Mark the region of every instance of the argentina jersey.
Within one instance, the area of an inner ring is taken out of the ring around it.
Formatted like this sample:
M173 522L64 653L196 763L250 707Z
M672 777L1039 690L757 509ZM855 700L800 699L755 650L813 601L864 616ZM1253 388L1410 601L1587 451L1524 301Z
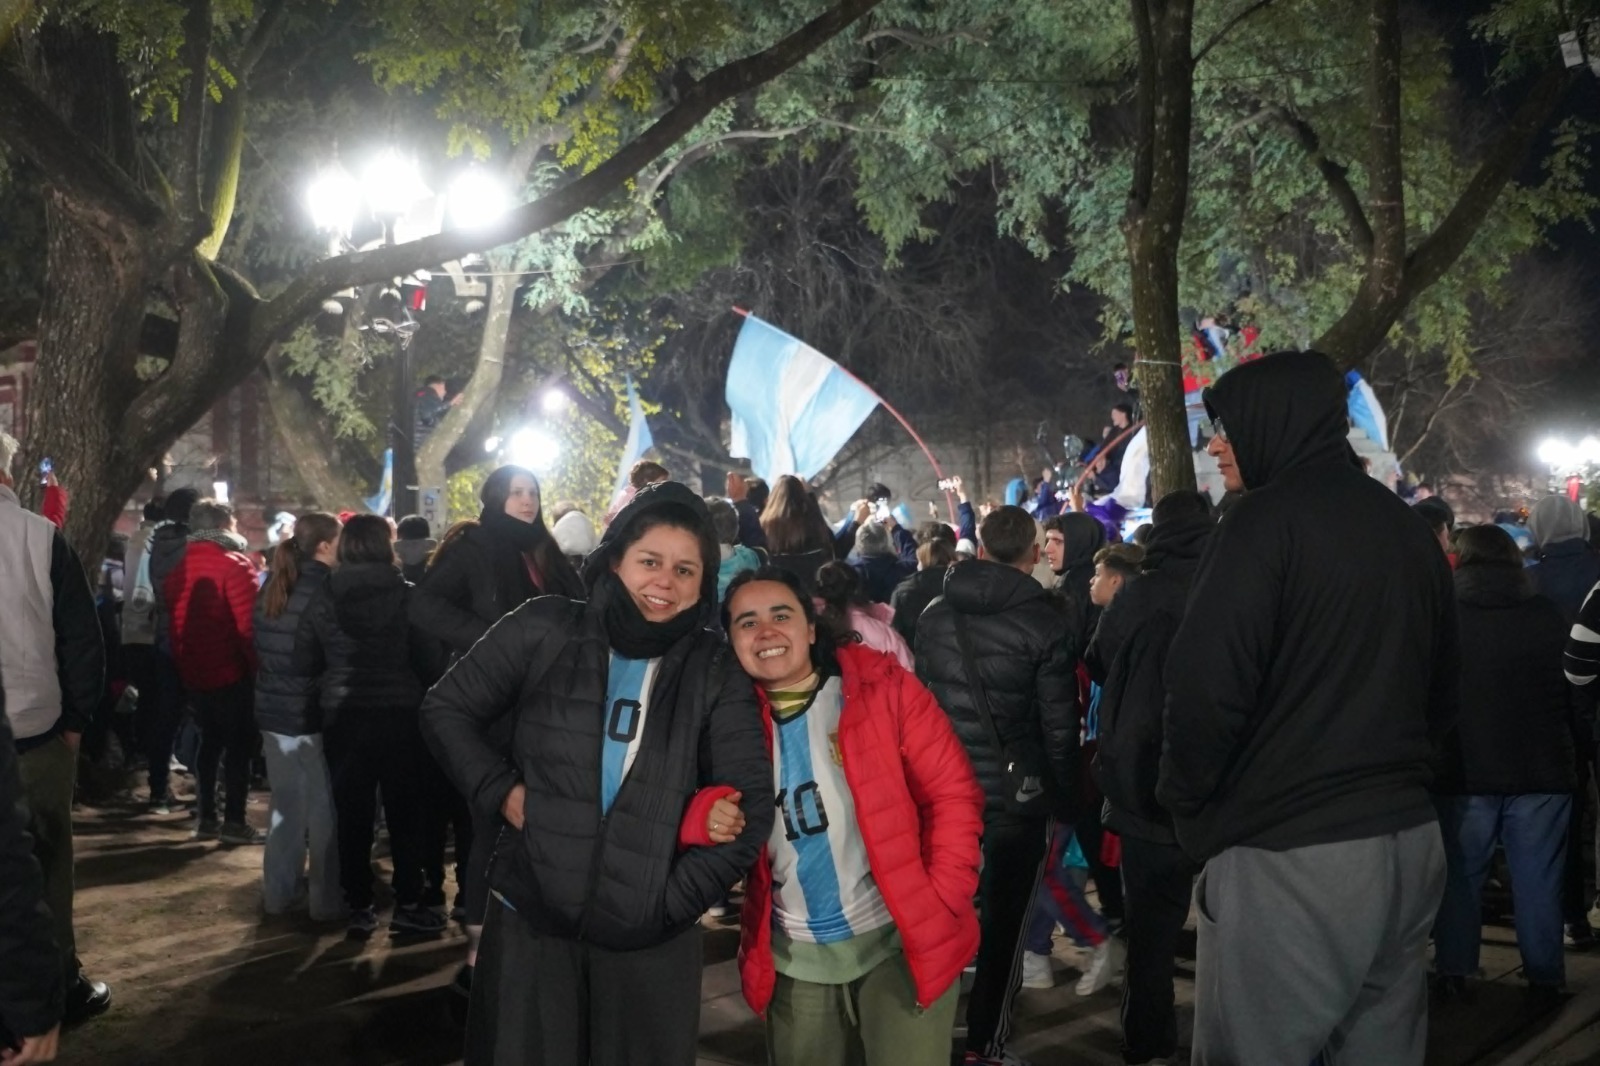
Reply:
M639 749L648 706L648 694L660 659L641 660L625 658L613 652L610 661L604 714L601 775L601 808L603 814L608 813Z
M808 708L786 718L774 718L773 747L778 814L768 846L773 878L773 921L791 940L822 944L838 942L891 924L892 918L872 876L845 775L838 733L842 700L839 678L828 678Z

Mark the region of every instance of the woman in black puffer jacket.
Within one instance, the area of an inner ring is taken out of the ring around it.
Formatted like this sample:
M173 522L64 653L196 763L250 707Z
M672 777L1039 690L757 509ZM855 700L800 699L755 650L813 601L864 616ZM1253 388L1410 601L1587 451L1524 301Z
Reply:
M1534 990L1552 997L1564 983L1561 883L1576 774L1571 727L1572 704L1562 658L1568 628L1556 604L1535 593L1516 544L1505 531L1491 524L1461 531L1455 580L1461 636L1460 714L1444 736L1434 787L1447 859L1446 885L1435 929L1436 970L1446 992L1458 992L1467 976L1478 973L1481 920L1480 895L1497 842L1503 844L1512 876L1516 933L1526 978Z
M773 828L774 804L771 769L752 685L735 659L708 628L720 558L704 503L681 484L648 485L621 511L586 564L587 603L550 596L528 602L497 623L426 696L421 717L428 741L458 789L498 825L488 879L499 900L491 904L471 996L466 1061L470 1066L497 1062L694 1064L702 968L699 917L749 868ZM679 831L697 789L713 782L733 785L745 823L732 842L679 849ZM499 741L510 725L510 758Z
M284 914L304 891L312 920L332 921L343 915L331 780L326 763L316 675L295 669L294 655L296 635L307 607L327 586L342 530L335 515L314 511L297 519L292 536L277 545L270 577L255 601L253 625L258 667L255 683L254 713L263 737L263 749L271 791L271 813L263 857L263 905L268 915Z
M339 865L352 936L368 936L377 926L370 869L376 792L381 790L393 857L396 909L390 925L397 930L434 933L444 928L444 917L423 906L423 768L426 757L415 715L424 693L421 642L413 637L408 619L409 587L397 568L388 520L371 514L350 518L339 541L338 565L325 591L310 604L297 638L295 662L298 669L318 678L326 750L338 819Z

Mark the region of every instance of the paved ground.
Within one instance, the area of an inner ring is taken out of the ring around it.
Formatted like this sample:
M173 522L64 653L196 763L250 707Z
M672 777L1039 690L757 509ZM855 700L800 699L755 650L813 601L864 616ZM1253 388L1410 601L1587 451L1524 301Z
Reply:
M258 910L259 850L189 842L185 817L147 818L130 802L79 811L78 922L81 953L90 974L113 984L113 1011L69 1035L60 1062L90 1066L280 1066L284 1063L441 1066L459 1061L459 1038L449 1021L444 988L465 950L461 935L401 940L382 930L366 944L345 941L342 927L315 926L305 918L267 919ZM1558 1066L1600 1062L1600 956L1568 955L1573 999L1557 1015L1531 1016L1524 1009L1513 936L1507 927L1486 930L1485 979L1472 1003L1439 1008L1431 1020L1429 1066L1505 1063ZM1085 999L1075 995L1076 953L1062 945L1057 949L1058 988L1023 992L1017 1051L1042 1066L1119 1064L1116 988ZM732 920L708 924L700 1062L741 1066L763 1062L761 1029L740 998L733 960L738 934ZM1192 994L1192 961L1180 960L1179 992L1185 1011ZM264 825L265 795L252 796L251 820Z

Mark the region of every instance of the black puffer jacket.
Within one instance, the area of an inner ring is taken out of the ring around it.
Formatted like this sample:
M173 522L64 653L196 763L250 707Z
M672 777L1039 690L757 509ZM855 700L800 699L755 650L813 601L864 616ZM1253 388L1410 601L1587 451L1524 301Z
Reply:
M255 714L257 725L263 731L289 736L300 736L318 733L322 727L322 716L318 701L318 678L314 672L300 672L295 669L296 635L303 620L306 608L328 586L331 570L324 563L310 561L303 564L299 577L281 615L269 619L264 612L265 590L258 594L254 611L253 627L258 666L255 681Z
M1010 811L998 754L980 715L965 671L956 625L964 624L1001 741L1019 755L1029 753L1048 776L1046 784L1059 817L1071 818L1079 783L1079 718L1076 666L1082 647L1082 635L1071 630L1057 600L1029 575L995 562L976 560L952 566L946 575L944 595L929 605L916 625L916 676L932 691L962 740L986 795L986 817L1006 817Z
M1449 566L1426 522L1386 487L1364 474L1348 442L1347 394L1342 374L1325 355L1293 352L1270 355L1232 369L1205 393L1210 413L1224 425L1246 493L1219 521L1194 580L1187 612L1170 649L1158 799L1173 815L1179 843L1198 862L1236 845L1281 850L1388 835L1437 819L1428 792L1434 743L1456 714L1459 636Z
M498 619L538 592L530 577L522 587L507 587L498 576L502 571L495 564L495 553L514 550L482 525L472 525L437 553L410 601L412 620L420 630L443 642L454 656L464 654Z
M774 815L772 772L753 686L727 648L711 632L700 630L667 653L684 659L675 705L650 707L639 752L607 815L601 816L601 752L610 647L598 607L557 597L544 597L526 603L502 620L429 692L421 712L424 734L451 780L481 815L495 816L519 779L527 789L521 846L502 823L489 881L538 932L622 951L653 946L688 928L746 872L768 840ZM733 844L678 850L678 828L693 793L710 784L728 784L742 792L745 830ZM511 761L488 739L506 717L513 722Z
M832 551L828 549L818 549L805 553L784 555L772 554L769 558L770 565L786 570L794 574L808 593L815 593L817 573L822 566L834 560Z
M150 555L149 572L150 582L155 604L155 646L167 654L171 653L170 629L171 623L171 609L164 592L166 580L182 561L188 546L189 526L185 523L169 522L154 530L147 547Z
M1572 733L1573 693L1563 673L1562 653L1568 628L1556 604L1534 591L1528 572L1518 567L1469 564L1454 573L1461 637L1461 698L1459 718L1443 739L1434 792L1450 794L1491 794L1566 793L1577 787Z
M1107 802L1104 825L1122 834L1157 843L1175 844L1171 816L1156 802L1166 690L1163 673L1171 641L1184 614L1189 588L1213 526L1207 518L1191 518L1153 526L1138 580L1127 583L1110 606L1104 610L1085 657L1091 679L1102 686L1098 710L1098 740L1094 763L1095 778Z
M391 563L342 564L330 577L325 590L305 607L305 621L297 636L294 666L300 672L317 677L325 725L332 728L344 714L379 712L409 719L421 702L424 691L418 645L407 617L411 589Z
M896 587L890 602L894 612L893 628L903 637L908 647L914 649L917 625L923 612L932 601L942 595L947 568L921 570L908 577Z

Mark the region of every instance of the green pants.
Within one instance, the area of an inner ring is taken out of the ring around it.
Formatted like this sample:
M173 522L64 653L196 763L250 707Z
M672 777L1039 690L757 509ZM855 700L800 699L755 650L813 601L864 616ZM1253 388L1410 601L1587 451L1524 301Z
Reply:
M77 758L64 740L56 737L19 756L19 768L30 817L28 829L33 839L34 854L42 869L45 899L52 915L54 936L63 953L64 973L69 984L76 979L79 969L76 958L73 925L73 898L74 894L72 808Z
M925 1011L917 1007L913 982L903 953L894 955L854 982L839 986L796 981L779 972L768 1011L766 1033L770 1066L947 1066L951 1059L953 1029L959 996L959 980Z

